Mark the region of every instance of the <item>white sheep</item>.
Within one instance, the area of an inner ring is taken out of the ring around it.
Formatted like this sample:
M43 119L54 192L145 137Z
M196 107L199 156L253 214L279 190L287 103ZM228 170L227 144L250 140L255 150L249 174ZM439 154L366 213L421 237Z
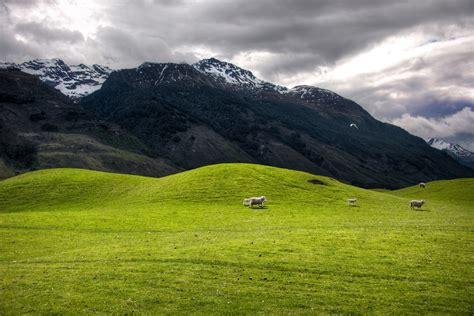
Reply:
M351 198L347 200L348 204L348 205L353 206L355 206L357 202L357 199L355 198Z
M426 187L426 183L422 182L420 182L419 185L419 187L424 188Z
M250 198L246 198L243 200L243 204L244 206L248 206L250 204L250 200L256 197L252 197Z
M416 207L417 208L421 208L425 202L424 200L411 200L410 203L410 205L412 209Z
M264 207L264 202L267 201L266 197L264 196L262 196L258 198L250 198L249 201L249 206L253 208L254 205L259 205L260 207Z

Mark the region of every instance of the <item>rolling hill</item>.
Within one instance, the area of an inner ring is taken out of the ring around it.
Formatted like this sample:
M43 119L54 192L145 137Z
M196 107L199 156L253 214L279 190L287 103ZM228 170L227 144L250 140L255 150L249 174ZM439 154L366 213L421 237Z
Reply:
M425 189L418 186L414 186L394 191L389 192L397 196L418 199L422 199L441 202L447 202L451 204L459 204L474 203L474 183L470 177L465 179L443 180L430 182Z
M151 178L78 169L51 169L36 171L0 181L0 305L0 312L7 314L32 313L224 313L228 312L277 314L288 313L374 313L389 314L434 313L467 314L472 312L472 228L474 205L472 193L473 179L431 182L422 193L416 187L382 193L350 186L330 178L290 170L251 164L220 164L201 168L161 178ZM242 198L251 195L266 195L269 200L264 209L242 207ZM429 203L420 211L411 211L407 202L412 198L427 198ZM348 197L358 197L358 207L347 206Z

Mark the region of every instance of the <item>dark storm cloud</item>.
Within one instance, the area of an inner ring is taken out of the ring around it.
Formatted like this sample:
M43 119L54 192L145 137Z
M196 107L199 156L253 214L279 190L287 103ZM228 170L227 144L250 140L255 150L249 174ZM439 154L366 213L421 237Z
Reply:
M450 48L436 48L432 49L443 51L434 56L424 56L413 58L408 61L404 60L392 67L384 69L383 73L373 73L363 74L358 77L360 82L350 85L347 89L341 88L342 92L346 95L353 98L368 108L372 113L381 118L391 119L405 113L409 113L426 117L440 117L452 114L467 106L471 108L474 103L473 95L474 79L474 62L472 58L472 40L464 45L457 45ZM382 83L384 78L394 78ZM364 82L372 84L364 86ZM333 88L337 89L337 82Z
M388 36L406 29L430 24L430 32L443 35L443 24L458 23L472 23L473 1L468 0L450 1L368 1L364 0L346 1L284 1L264 0L258 1L238 0L234 1L181 1L177 2L161 1L141 1L139 6L136 2L115 4L109 7L110 14L116 27L147 31L143 35L158 34L169 47L192 46L204 46L224 59L232 59L241 52L258 51L270 52L282 57L258 69L262 75L271 80L287 75L297 74L300 70L323 65L330 65L342 58L347 57L369 47Z
M103 27L98 30L97 37L94 41L96 48L103 52L103 58L110 63L115 64L120 64L126 67L133 67L145 61L163 61L180 62L191 59L192 57L177 53L173 53L165 41L158 36L148 36L141 38L134 33L112 27Z
M200 45L205 44L216 49L229 56L243 50L266 50L279 53L296 52L308 52L324 58L328 62L332 62L344 56L349 55L392 33L418 25L435 22L442 23L448 21L457 23L472 16L472 1L411 1L404 2L362 1L249 1L241 0L218 2L212 1L193 4L182 4L175 16L169 17L185 17L191 10L193 23L183 23L173 24L177 31L170 33L170 41L177 40ZM174 22L165 18L164 23Z
M330 65L340 59L349 56L370 46L389 35L412 27L429 24L442 25L446 23L471 23L474 8L472 0L459 0L395 1L353 0L349 1L327 0L264 0L202 1L140 0L136 1L97 1L104 4L103 9L113 28L124 30L134 35L137 41L147 41L148 37L157 36L172 50L185 46L204 46L223 58L230 59L242 52L257 51L264 51L283 56L283 60L259 69L263 75L270 79L298 72L311 66ZM32 8L41 4L57 4L52 0L3 0L7 6ZM297 55L295 60L284 56ZM440 34L442 27L433 31Z

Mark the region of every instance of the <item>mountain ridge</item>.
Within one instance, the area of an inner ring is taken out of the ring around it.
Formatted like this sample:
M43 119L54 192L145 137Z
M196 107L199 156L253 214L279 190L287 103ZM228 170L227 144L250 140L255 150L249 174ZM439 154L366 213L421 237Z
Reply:
M219 60L216 58L212 57L204 59L192 64L183 63L179 64L173 63L145 62L134 68L130 68L112 69L106 66L96 64L88 65L83 64L73 65L69 65L59 58L47 59L35 59L21 63L0 62L0 69L15 68L27 73L37 76L44 82L55 88L70 98L77 100L100 89L105 81L113 71L132 69L140 70L158 65L162 65L164 71L179 67L179 65L186 65L195 69L201 73L209 76L215 79L218 83L241 89L253 89L265 91L276 92L283 94L292 94L306 101L316 91L338 96L337 94L329 90L307 85L298 85L290 88L265 81L258 78L250 71L237 66L231 63ZM182 78L172 78L174 81Z

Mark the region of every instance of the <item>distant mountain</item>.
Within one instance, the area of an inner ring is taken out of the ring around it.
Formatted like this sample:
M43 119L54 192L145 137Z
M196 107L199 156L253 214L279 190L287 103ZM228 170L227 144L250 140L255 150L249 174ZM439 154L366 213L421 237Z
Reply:
M118 124L128 130L149 147L154 154L165 158L185 169L221 162L252 162L300 170L333 177L352 184L364 187L398 188L423 181L461 177L474 176L474 171L462 166L450 157L432 148L421 139L410 134L398 127L378 121L356 103L328 90L310 86L297 86L291 89L275 85L257 78L249 71L229 63L210 58L192 65L167 63L145 63L136 68L114 71L104 83L101 89L81 99L81 105L107 120Z
M73 99L77 99L100 89L103 83L108 77L113 70L105 66L95 65L88 66L83 64L75 65L68 65L59 59L37 59L19 64L9 63L0 63L0 68L16 68L26 73L34 75L38 77L44 82L60 91L64 94Z
M426 141L429 145L433 147L447 152L451 156L457 160L461 163L474 169L474 153L464 148L458 144L451 143L439 138L427 138Z
M0 179L31 170L58 167L71 167L155 176L163 176L183 170L166 160L152 155L146 145L128 131L114 123L105 121L43 82L36 77L17 70L0 69Z

